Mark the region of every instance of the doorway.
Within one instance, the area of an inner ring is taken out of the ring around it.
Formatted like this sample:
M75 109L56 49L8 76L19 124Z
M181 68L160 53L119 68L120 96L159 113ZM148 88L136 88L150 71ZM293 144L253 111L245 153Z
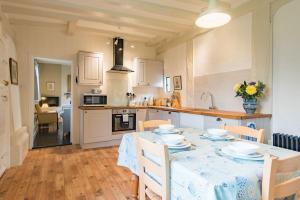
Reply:
M49 147L65 145L71 145L71 122L72 104L71 97L72 91L71 82L72 78L71 67L71 62L60 61L52 59L40 58L35 58L34 61L34 127L33 148Z
M299 50L300 38L299 39L300 29L298 25L297 27L300 5L300 1L291 1L280 8L274 16L273 23L273 114L272 118L273 128L273 133L281 133L300 136L300 131L298 115L300 110L300 106L298 102L300 101L300 93L299 88L300 82L299 78L300 70L299 66L300 64Z

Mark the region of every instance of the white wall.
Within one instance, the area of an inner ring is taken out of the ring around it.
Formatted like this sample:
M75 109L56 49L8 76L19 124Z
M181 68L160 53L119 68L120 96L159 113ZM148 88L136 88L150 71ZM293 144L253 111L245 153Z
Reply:
M71 97L66 98L68 97L64 94L67 92L68 88L68 82L67 78L71 73L71 66L67 65L62 65L61 68L61 105L66 105L70 104L71 100Z
M41 96L56 96L61 97L61 85L62 87L61 80L61 76L62 68L60 64L55 64L42 63L38 65L40 66L39 67L40 83L39 81L40 86ZM54 84L54 90L48 90L47 87L47 83L49 82L53 82Z
M242 104L242 100L239 98L235 98L235 94L232 89L234 85L245 80L250 80L251 75L252 55L252 14L249 14L236 18L226 25L211 31L198 37L193 40L193 55L194 77L194 101L196 107L208 108L210 105L210 99L201 98L202 93L208 91L213 94L215 106L219 109L226 110L243 111Z
M6 31L6 27L2 26L2 23L0 19L0 41L1 45L0 52L0 61L3 66L4 64L4 66L1 70L0 76L0 80L6 80L10 82L9 62L9 58L14 58L12 59L17 60L17 56L15 44L13 38ZM17 129L21 127L22 126L21 115L20 103L19 94L19 86L17 85L10 85L10 97L12 106L10 111L12 115L13 119L12 121L13 129ZM20 73L19 76L20 78Z
M183 89L181 92L183 106L192 106L208 108L210 102L205 102L200 100L201 93L205 91L210 91L214 96L216 105L219 109L239 111L242 111L242 100L234 97L235 95L232 89L235 83L245 80L249 80L251 77L252 53L252 15L248 14L237 18L227 25L223 27L216 29L195 38L192 43L192 50L189 50L188 42L182 43L164 52L160 57L164 59L164 67L165 75L171 77L178 75L182 75ZM193 65L189 68L188 63L189 55L192 59ZM192 71L192 76L188 77L188 71ZM192 103L187 103L191 97L193 99ZM193 53L192 57L188 54ZM193 89L188 91L189 87Z
M300 7L300 0L294 0L280 8L274 17L273 34L273 57L274 77L273 81L274 85L273 94L274 94L273 115L273 132L281 132L289 134L300 135L299 118L298 116L300 111L300 89L299 91L300 81L299 77L300 73L300 58L299 54L300 46L300 28L299 23L300 13L299 15Z
M30 129L31 133L33 129L33 73L33 57L37 57L48 58L72 61L73 65L72 70L72 74L76 77L77 67L77 52L80 50L104 53L104 84L101 88L104 93L108 94L108 102L111 104L121 104L126 103L126 93L131 86L130 83L131 75L110 74L105 72L113 66L112 44L107 45L108 39L98 35L84 34L76 34L72 36L65 35L65 30L56 30L49 28L28 27L19 25L14 27L16 31L16 41L18 52L21 77L20 76L22 99L22 111L24 122ZM87 92L94 87L88 86L78 86L73 79L72 83L73 93L72 95L74 99L73 104L73 117L74 122L72 127L73 141L75 144L79 142L79 111L78 107L80 103L80 94ZM132 49L127 46L125 40L124 65L128 67L132 66L133 57L150 58L155 58L155 50L140 43L136 43L136 48Z
M8 96L9 101L7 109L8 113L6 113L4 117L9 121L7 121L8 127L8 134L7 136L1 145L5 145L5 147L1 146L7 151L6 157L4 158L8 165L9 166L15 165L16 156L16 150L14 147L16 143L18 138L16 138L15 131L22 127L21 113L19 93L19 85L8 85L9 90L9 94L4 94ZM2 15L0 9L0 81L5 80L10 82L9 62L9 58L12 58L17 61L17 57L15 44L9 28L7 19ZM2 140L5 138L1 138Z
M186 51L187 53L187 47L186 42L168 50L162 55L160 55L164 61L164 72L165 76L169 76L171 79L171 93L166 95L170 96L173 90L173 78L174 76L178 76L180 75L182 79L182 90L178 90L181 94L182 103L182 107L187 105L187 98L189 98L187 95L187 86L186 82L187 74L187 65L186 60L187 56Z
M251 46L252 40L252 14L248 14L237 18L233 20L228 24L224 26L211 31L198 37L194 39L193 43L194 73L194 77L201 76L243 70L251 68L252 60Z

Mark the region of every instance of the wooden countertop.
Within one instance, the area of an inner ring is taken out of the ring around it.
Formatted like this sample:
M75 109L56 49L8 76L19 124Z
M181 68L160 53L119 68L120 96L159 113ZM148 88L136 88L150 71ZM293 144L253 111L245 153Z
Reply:
M264 118L270 118L273 116L270 114L262 114L258 113L252 114L248 114L241 112L227 111L219 110L215 110L196 108L191 108L187 107L177 108L166 107L156 106L150 106L146 107L142 106L79 106L79 109L84 110L94 110L115 109L155 109L173 112L177 112L194 114L201 115L216 117L232 119L243 120L247 119Z
M113 109L149 109L149 107L141 106L90 106L86 105L88 106L79 106L78 108L82 110L98 110Z

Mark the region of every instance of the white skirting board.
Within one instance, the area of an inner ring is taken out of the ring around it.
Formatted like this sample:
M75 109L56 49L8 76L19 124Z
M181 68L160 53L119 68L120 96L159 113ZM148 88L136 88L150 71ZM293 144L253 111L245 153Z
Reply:
M23 162L28 152L29 138L29 134L27 128L28 127L21 127L14 132L14 137L13 141L14 141L11 148L11 166L21 165Z

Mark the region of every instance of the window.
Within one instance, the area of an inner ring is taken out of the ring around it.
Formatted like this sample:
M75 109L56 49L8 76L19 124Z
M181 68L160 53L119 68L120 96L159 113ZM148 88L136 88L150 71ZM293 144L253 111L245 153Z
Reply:
M171 92L171 86L170 83L171 85L170 77L165 77L165 92Z

